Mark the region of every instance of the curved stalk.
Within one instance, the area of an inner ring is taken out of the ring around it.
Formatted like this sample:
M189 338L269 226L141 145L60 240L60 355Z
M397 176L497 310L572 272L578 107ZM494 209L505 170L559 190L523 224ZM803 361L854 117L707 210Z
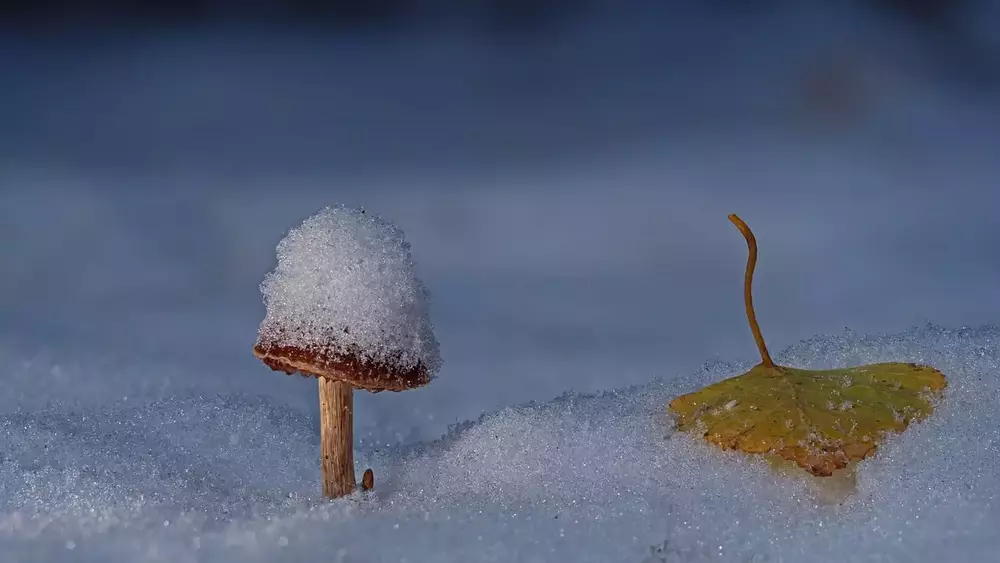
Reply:
M744 281L744 299L748 321L762 359L762 365L771 368L776 367L769 354L754 312L752 297L752 281L757 258L757 245L755 237L749 227L735 214L731 214L727 217L740 231L746 240L749 252Z

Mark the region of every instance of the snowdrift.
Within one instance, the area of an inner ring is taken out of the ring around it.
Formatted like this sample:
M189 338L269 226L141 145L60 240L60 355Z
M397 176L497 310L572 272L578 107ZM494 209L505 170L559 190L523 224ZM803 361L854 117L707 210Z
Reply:
M313 559L341 562L548 561L658 563L664 561L888 561L991 560L1000 548L1000 474L994 468L1000 456L1000 426L995 417L1000 398L1000 328L954 329L928 326L893 335L863 336L852 333L812 338L776 355L776 362L811 368L892 360L933 363L948 375L950 386L935 416L890 439L875 457L860 465L857 490L844 504L822 503L805 480L775 474L763 461L719 451L671 429L665 406L671 397L746 369L750 363L715 363L683 378L668 374L646 385L595 395L568 394L546 403L508 407L457 427L437 441L406 447L362 447L357 453L358 467L373 467L378 478L375 496L325 502L318 488L317 421L264 399L236 395L175 397L154 402L120 401L112 405L75 407L54 403L45 407L5 410L0 418L0 549L6 561L287 561Z

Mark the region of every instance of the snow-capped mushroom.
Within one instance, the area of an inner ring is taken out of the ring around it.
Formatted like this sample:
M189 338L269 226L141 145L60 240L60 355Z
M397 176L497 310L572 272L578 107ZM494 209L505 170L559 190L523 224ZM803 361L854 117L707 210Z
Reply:
M325 208L288 233L277 247L278 266L264 278L261 288L267 310L254 347L254 355L273 370L316 377L319 385L323 487L325 496L335 498L348 495L356 489L353 455L353 389L358 388L372 392L409 390L429 384L440 366L439 350L429 316L428 291L416 275L409 245L401 230L376 215L343 206ZM371 477L367 475L362 488L371 488Z

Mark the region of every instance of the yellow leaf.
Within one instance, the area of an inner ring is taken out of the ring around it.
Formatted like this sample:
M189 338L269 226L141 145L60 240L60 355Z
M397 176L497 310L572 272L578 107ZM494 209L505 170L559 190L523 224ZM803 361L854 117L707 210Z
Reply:
M679 429L697 431L709 442L725 449L777 456L794 462L815 476L827 476L873 454L887 432L903 432L911 422L924 419L932 413L934 397L947 386L944 375L933 367L908 363L885 363L818 371L775 365L769 355L754 314L750 290L757 252L755 239L747 226L735 214L729 217L747 239L749 253L744 286L747 315L763 361L746 373L708 386L698 391L675 398L669 405Z
M736 449L750 453L770 453L795 462L814 475L829 476L837 469L846 467L850 461L863 459L875 451L877 444L886 432L905 430L910 422L924 418L932 412L931 394L945 387L945 377L934 368L909 363L884 363L850 368L814 371L779 366L769 367L760 364L745 374L716 383L696 392L678 397L670 403L680 430L698 428L706 440L724 449Z

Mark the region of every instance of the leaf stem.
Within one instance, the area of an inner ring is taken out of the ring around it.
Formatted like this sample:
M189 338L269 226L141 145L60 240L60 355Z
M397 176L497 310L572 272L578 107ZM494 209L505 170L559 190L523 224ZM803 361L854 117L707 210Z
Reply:
M752 281L757 258L757 245L755 237L749 227L735 214L731 214L727 217L740 231L746 240L749 252L744 281L744 296L746 312L751 329L762 359L762 365L771 368L776 367L769 354L754 312L752 297Z

